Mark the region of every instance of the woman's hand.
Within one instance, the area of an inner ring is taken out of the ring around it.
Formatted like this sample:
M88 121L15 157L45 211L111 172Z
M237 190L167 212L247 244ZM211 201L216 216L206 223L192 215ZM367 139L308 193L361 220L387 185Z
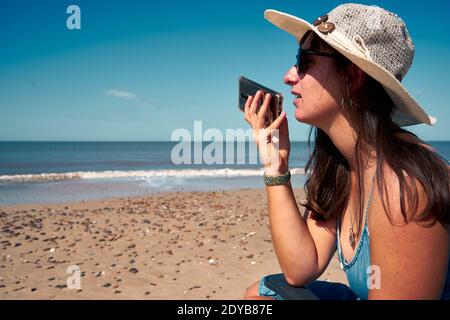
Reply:
M266 94L259 111L257 111L258 106L263 95L263 91L258 91L255 96L249 96L245 105L245 120L251 125L253 132L253 137L258 148L261 162L263 163L266 174L275 176L285 173L289 168L288 164L290 151L290 145L287 118L284 111L267 127L264 127L268 117L267 113L270 105L271 95Z

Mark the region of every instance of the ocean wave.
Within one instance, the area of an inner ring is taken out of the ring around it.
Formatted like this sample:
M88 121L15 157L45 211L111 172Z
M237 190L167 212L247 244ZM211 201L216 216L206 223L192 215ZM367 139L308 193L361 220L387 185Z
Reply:
M226 168L222 169L191 169L169 170L149 170L127 171L95 171L60 173L25 174L21 175L0 175L0 182L41 182L60 181L84 179L100 179L123 178L132 178L171 177L187 178L202 177L237 177L258 176L263 175L263 169L235 169ZM304 174L304 168L291 168L291 174Z

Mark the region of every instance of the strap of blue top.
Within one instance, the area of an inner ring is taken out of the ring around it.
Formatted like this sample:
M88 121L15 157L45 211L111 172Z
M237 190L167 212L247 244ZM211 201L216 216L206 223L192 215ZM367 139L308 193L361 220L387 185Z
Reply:
M367 225L368 217L368 212L370 205L373 193L374 182L375 180L376 174L376 170L375 173L373 176L371 186L370 194L369 195L368 202L365 212L366 210L365 219L365 225ZM340 216L338 215L337 215L337 230L341 229L340 228L340 225L339 220Z
M365 215L365 226L367 227L367 231L369 231L368 228L368 215L370 206L373 193L374 183L376 175L376 170L374 175L372 179L371 188L370 192L366 209Z
M368 200L368 203L365 212L365 226L369 235L368 222L368 212L370 205L373 193L374 182L375 180L377 170L376 172L375 170L375 174L374 174L372 179L371 188ZM338 254L341 255L340 240L340 217L338 214L336 219L337 223L337 244Z

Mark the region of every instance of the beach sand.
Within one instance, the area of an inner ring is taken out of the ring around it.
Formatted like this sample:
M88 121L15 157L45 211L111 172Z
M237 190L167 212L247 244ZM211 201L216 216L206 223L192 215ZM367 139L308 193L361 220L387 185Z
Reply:
M144 197L111 199L65 204L0 206L1 235L0 288L0 299L225 299L242 299L246 288L266 274L281 272L272 244L268 222L267 202L265 190L247 189L236 191L161 193ZM348 283L335 256L320 279ZM81 274L80 289L66 287L67 279L75 274L67 273L69 266L76 266ZM304 195L302 189L295 189L296 198L299 202Z

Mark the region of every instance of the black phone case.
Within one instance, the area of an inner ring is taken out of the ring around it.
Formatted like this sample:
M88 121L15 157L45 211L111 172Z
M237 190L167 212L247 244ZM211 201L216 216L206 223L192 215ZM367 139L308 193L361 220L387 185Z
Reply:
M238 106L241 111L244 111L246 103L248 96L254 96L258 90L262 90L265 93L271 93L272 97L270 105L270 111L268 119L269 123L273 122L282 112L282 106L283 98L282 94L258 83L247 78L242 75L239 79L239 102Z
M265 286L275 292L285 300L318 300L318 298L312 291L305 287L295 287L288 284L285 279L283 274L274 274L266 277L265 282Z

